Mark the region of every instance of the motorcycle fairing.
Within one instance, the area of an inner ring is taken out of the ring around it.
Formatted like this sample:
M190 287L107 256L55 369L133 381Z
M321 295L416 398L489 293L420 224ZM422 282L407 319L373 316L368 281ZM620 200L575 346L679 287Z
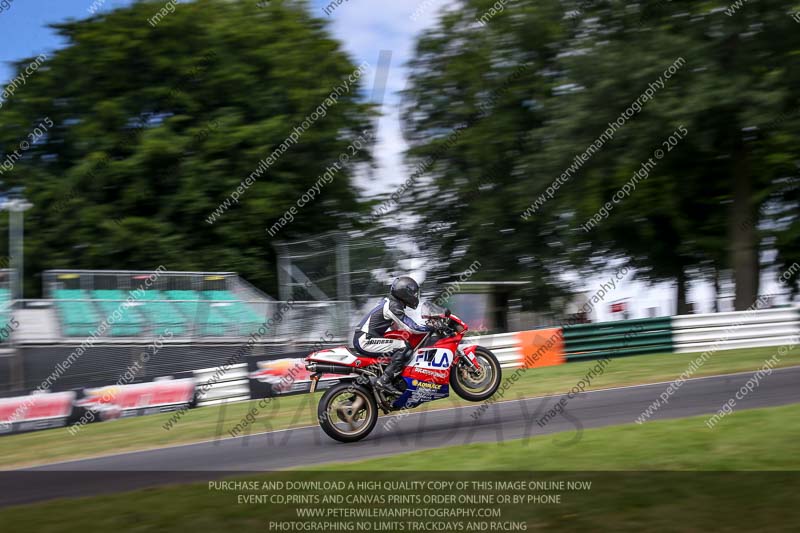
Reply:
M359 357L355 355L345 346L342 346L333 348L321 350L313 353L307 359L311 361L348 366L356 366L355 364Z
M449 395L449 374L454 355L453 351L447 347L434 345L416 350L411 360L404 370L402 376L406 386L404 393L393 402L393 408L411 408L430 401L445 398Z
M448 397L449 395L449 384L438 384L431 381L425 381L407 377L404 374L403 378L406 383L406 388L402 395L393 402L393 407L400 409L405 408L411 408L427 402Z
M380 358L364 356L356 353L351 349L345 346L341 346L333 348L321 350L310 354L306 359L310 362L333 364L359 368L366 368L381 363L387 364L391 359L387 357Z

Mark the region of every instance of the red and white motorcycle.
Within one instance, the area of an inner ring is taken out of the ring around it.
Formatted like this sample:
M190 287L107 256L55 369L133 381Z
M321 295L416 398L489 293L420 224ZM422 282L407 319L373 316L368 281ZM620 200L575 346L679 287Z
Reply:
M379 358L364 356L345 346L322 350L310 354L306 359L306 368L312 373L311 393L315 391L316 385L323 374L353 375L352 379L329 388L322 397L318 406L318 417L321 428L331 437L342 442L353 442L364 438L371 432L377 422L379 409L385 413L412 408L427 402L448 397L450 388L463 399L476 402L485 400L494 394L501 382L501 367L495 355L487 348L475 345L460 346L465 334L469 330L468 325L447 310L439 313L422 315L431 331L417 334L396 330L386 332L385 338L405 340L414 350L395 386L404 393L400 396L387 395L373 386L391 360L387 357ZM429 309L442 310L427 303Z

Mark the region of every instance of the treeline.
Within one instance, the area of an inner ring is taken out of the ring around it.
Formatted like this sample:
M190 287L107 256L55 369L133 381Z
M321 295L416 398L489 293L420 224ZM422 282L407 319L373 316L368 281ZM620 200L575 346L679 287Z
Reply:
M352 182L355 167L369 161L369 148L350 155L346 148L372 127L374 113L361 95L369 76L356 77L357 66L305 2L199 1L178 4L154 26L147 22L165 3L149 0L79 21L70 21L54 26L66 44L50 55L3 104L0 114L0 160L17 150L34 126L49 116L54 125L3 172L4 188L20 190L35 206L25 213L26 295L40 293L40 271L57 268L151 270L161 263L171 270L237 271L268 293L277 294L273 242L354 224L370 212ZM350 158L324 190L291 224L273 237L266 232L343 152ZM255 180L249 180L264 158L274 153L311 114L315 122ZM247 178L248 190L213 224L206 221ZM6 216L0 218L0 250L8 250ZM21 59L15 68L22 74L34 59ZM329 102L331 92L342 85L335 102Z
M566 292L560 275L568 268L592 274L612 260L623 260L647 280L676 282L679 312L685 312L689 281L707 279L719 288L729 280L735 284L735 308L746 309L758 296L760 270L771 266L785 272L800 256L798 153L800 118L798 97L800 28L792 16L794 2L777 0L750 3L729 15L713 3L534 0L518 0L492 13L493 1L464 0L460 9L450 11L418 40L403 116L411 161L427 159L448 135L480 110L486 117L463 131L449 149L439 155L403 206L419 215L422 226L442 229L428 238L443 245L442 258L457 258L465 264L480 257L485 278L530 280L527 305L546 308ZM442 273L460 270L448 260L441 263ZM796 272L788 285L797 290Z

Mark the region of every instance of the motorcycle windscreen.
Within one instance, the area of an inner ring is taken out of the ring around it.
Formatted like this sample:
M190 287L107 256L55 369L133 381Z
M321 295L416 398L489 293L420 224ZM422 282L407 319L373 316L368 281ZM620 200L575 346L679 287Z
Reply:
M422 316L427 316L442 315L446 312L446 308L427 300L423 300L418 307L419 315Z

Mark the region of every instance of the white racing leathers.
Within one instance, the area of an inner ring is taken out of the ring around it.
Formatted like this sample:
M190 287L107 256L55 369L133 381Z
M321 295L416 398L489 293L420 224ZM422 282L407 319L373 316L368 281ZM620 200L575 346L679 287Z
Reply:
M414 333L420 333L428 331L426 326L418 324L406 315L404 305L393 297L387 297L382 299L380 303L367 314L358 325L354 335L353 342L354 348L359 352L365 355L383 355L405 350L407 346L406 342L398 339L386 339L382 337L385 333L393 327Z

